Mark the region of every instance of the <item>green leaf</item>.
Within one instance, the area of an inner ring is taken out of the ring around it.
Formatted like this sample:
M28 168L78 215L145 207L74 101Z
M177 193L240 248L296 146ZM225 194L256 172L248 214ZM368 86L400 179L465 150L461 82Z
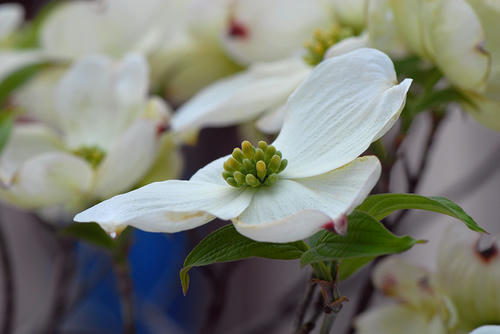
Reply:
M102 248L110 250L114 249L115 243L113 239L96 223L73 223L63 229L60 233L67 236L71 236L89 243Z
M374 257L370 256L366 257L349 258L342 260L340 265L339 276L340 281L343 281L352 275L363 267L374 259Z
M402 252L410 248L416 243L423 241L417 241L408 236L399 237L393 234L385 228L382 224L366 213L358 211L354 211L348 218L348 229L347 234L343 236L327 231L323 232L323 234L317 242L316 246L303 253L301 257L301 264L304 265L324 261L330 261L348 258L367 257L373 257L382 255Z
M184 263L184 267L180 272L180 277L184 295L187 291L189 286L189 277L188 272L193 267L209 265L215 263L235 261L252 257L259 257L271 259L283 259L285 260L298 259L308 247L301 241L290 243L276 243L258 242L245 237L237 232L233 225L231 224L225 226L210 234L197 245L187 256Z
M8 139L12 130L13 125L14 121L14 113L10 111L6 110L5 110L1 112L0 113L0 152L2 152L4 148L8 141Z
M415 105L414 107L417 113L428 109L434 108L438 108L443 107L452 102L458 102L467 101L467 98L453 87L449 87L444 89L431 91L431 92L422 96Z
M38 12L36 16L31 20L23 25L18 31L14 33L12 43L14 48L29 49L36 48L40 46L40 35L43 25L47 19L62 2L63 1L58 0L54 0L46 3Z
M395 211L406 209L416 209L429 211L444 214L455 218L464 222L467 227L474 231L483 232L487 232L477 224L463 209L453 202L443 197L429 197L413 194L378 194L367 197L363 203L355 209L362 211L374 217L375 219L380 220L386 217Z
M5 77L0 83L0 106L4 105L7 99L13 91L20 87L40 71L48 66L49 66L50 62L43 61L45 62L41 62L25 66L12 72Z

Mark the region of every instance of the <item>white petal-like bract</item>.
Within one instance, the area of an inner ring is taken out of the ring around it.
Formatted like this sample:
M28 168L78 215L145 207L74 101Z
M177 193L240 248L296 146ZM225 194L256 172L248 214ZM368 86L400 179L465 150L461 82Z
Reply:
M22 22L24 15L24 11L23 7L19 4L15 3L6 3L4 4L0 4L0 40L4 38L19 26Z
M124 58L123 62L115 65L110 58L100 55L93 55L83 58L75 64L59 82L56 92L56 107L60 120L61 128L65 130L66 141L69 146L73 148L84 146L97 146L103 149L107 149L121 133L129 127L131 123L144 109L146 105L148 66L143 57L132 55Z
M190 181L170 180L166 181L153 183L133 191L113 197L75 216L74 220L78 222L97 222L105 229L109 231L115 231L127 225L131 225L144 230L154 232L175 232L196 227L213 219L217 216L223 219L229 219L238 215L247 207L253 197L253 191L235 188L218 184Z
M201 91L180 108L174 115L172 119L172 127L176 132L204 126L226 126L252 119L266 110L284 101L310 72L311 68L300 59L293 58L275 62L255 64L243 72L217 82L207 87Z
M367 149L372 142L380 137L397 119L405 103L407 91L411 83L411 79L405 79L401 84L397 84L395 71L391 60L383 53L374 49L359 49L337 57L329 58L318 65L308 77L289 98L283 127L274 144L288 161L288 166L282 175L289 178L319 175L340 167L352 161Z
M478 328L473 330L470 334L500 334L500 326L490 325L486 325L488 326L482 326Z
M348 165L321 175L299 179L281 179L271 187L265 187L257 191L249 207L237 218L233 220L236 228L240 233L248 237L259 241L278 242L286 242L304 239L319 231L326 225L331 223L333 228L340 233L346 233L345 216L364 200L378 180L381 169L378 159L372 156L358 158Z

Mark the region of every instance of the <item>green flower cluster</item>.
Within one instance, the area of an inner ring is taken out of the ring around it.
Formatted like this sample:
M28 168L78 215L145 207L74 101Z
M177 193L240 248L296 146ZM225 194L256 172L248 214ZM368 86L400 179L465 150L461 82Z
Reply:
M281 152L276 150L275 146L269 145L264 141L259 141L257 148L247 141L243 141L241 147L234 149L231 157L223 163L224 170L222 176L228 184L234 187L249 187L256 188L263 185L270 186L274 184L278 178L277 174L283 171L287 165L287 160L282 158Z
M318 29L314 33L312 41L306 42L304 46L306 50L306 53L303 58L305 62L312 66L316 66L318 64L322 61L327 50L333 45L337 43L346 38L354 36L354 32L352 28L346 27L342 27L339 25L335 24L328 29L323 31Z
M93 168L97 168L100 164L106 155L106 154L103 150L96 146L83 146L79 148L72 151L72 153L86 160L92 167Z

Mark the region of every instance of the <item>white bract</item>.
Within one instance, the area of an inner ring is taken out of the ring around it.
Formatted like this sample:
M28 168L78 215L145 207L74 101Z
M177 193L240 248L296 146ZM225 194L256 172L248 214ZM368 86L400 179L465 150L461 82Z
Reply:
M21 25L24 17L24 11L22 6L16 3L8 3L4 4L0 4L0 41L5 38L17 28Z
M180 27L176 22L183 18L182 11L183 6L181 1L171 0L145 0L140 2L133 0L107 0L98 2L80 1L75 1L64 3L54 10L44 22L41 32L41 48L51 55L73 59L90 54L99 53L119 58L131 52L138 52L144 54L149 54L162 45L165 40L172 38Z
M279 61L266 63L260 63L250 66L247 70L225 79L220 80L202 90L190 100L179 108L172 118L172 128L177 131L181 131L209 126L226 126L253 119L267 111L271 111L283 106L290 94L307 76L313 68L297 58L292 58ZM262 129L272 133L277 132L281 126L283 113L279 113L275 122L269 119L273 113L264 115Z
M188 181L172 180L154 183L128 193L111 198L77 215L75 222L98 222L106 231L117 231L129 225L148 231L159 232L175 232L197 227L217 217L226 220L232 220L237 230L245 236L259 241L286 242L306 238L326 226L332 226L340 233L345 232L345 216L366 197L379 178L381 164L375 156L357 157L369 147L371 142L383 135L397 119L404 105L411 79L397 84L395 71L389 58L379 51L371 49L360 49L345 55L329 59L318 65L287 101L285 121L281 132L273 145L288 162L288 166L279 175L273 185L256 187L235 187L228 185L222 176L224 162L231 156L221 157L201 169Z
M82 58L71 67L58 84L54 95L56 117L51 124L20 120L15 126L5 149L0 158L0 169L2 181L0 196L5 200L20 207L34 210L58 208L63 212L71 214L96 201L126 190L134 185L146 174L156 158L161 136L168 120L168 111L161 100L154 98L148 100L148 65L142 57L131 55L116 63L104 56L95 55Z
M471 334L500 334L500 326L488 325L490 326L482 326L469 333Z
M16 50L8 49L8 42L4 45L1 43L8 41L10 36L22 24L24 16L24 11L21 5L13 3L0 4L0 83L8 76L17 70L29 65L37 63L45 59L42 53L38 50Z

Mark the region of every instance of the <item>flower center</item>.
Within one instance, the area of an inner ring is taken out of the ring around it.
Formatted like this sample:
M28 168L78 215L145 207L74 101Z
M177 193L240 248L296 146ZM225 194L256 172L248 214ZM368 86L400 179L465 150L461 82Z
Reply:
M281 152L276 150L275 146L269 145L264 141L259 141L258 146L254 147L249 141L242 141L241 148L235 148L230 158L223 163L224 170L222 175L226 182L233 187L251 187L256 188L260 186L271 186L278 180L278 173L282 172L287 167L287 160L282 158Z
M337 43L346 38L351 37L355 35L353 29L348 27L342 27L337 24L333 24L329 29L325 30L321 30L319 29L314 32L313 39L310 41L305 43L306 53L303 58L305 62L313 66L317 65L322 61L327 50L333 45Z
M104 158L106 154L103 150L96 146L82 146L77 149L73 150L72 153L86 160L92 167L93 168L97 168Z

